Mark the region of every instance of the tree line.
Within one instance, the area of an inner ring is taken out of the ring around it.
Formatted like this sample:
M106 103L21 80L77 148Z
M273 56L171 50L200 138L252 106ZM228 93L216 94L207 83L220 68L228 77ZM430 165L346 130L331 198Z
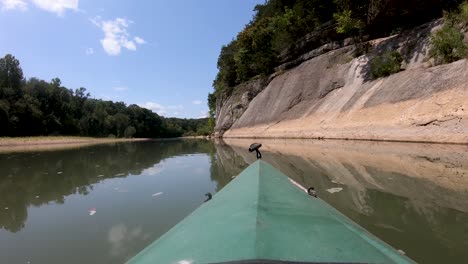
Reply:
M12 54L8 54L0 60L0 136L28 136L51 135L75 135L97 137L142 137L147 138L178 137L186 135L209 135L208 118L196 119L165 118L149 110L134 104L128 106L122 102L114 102L90 98L90 93L83 87L73 90L62 86L60 79L54 78L49 82L35 78L25 79L19 62Z
M291 47L308 33L312 32L329 23L335 25L335 30L325 32L319 36L329 41L343 40L352 36L355 41L361 41L364 35L372 38L386 36L423 23L442 16L444 10L452 10L457 8L464 0L268 0L254 8L255 16L232 41L222 47L217 63L218 73L213 83L214 92L208 95L208 99L211 115L214 116L217 99L228 96L232 93L235 86L250 79L255 76L271 74L276 66L280 63L279 56L282 52Z

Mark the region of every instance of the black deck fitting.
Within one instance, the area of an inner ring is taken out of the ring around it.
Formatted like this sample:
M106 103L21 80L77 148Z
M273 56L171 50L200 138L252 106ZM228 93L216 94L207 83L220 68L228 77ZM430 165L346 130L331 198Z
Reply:
M259 148L263 145L259 143L255 143L251 144L249 148L249 152L257 151L256 152L257 159L261 159L262 157L261 152L260 154Z

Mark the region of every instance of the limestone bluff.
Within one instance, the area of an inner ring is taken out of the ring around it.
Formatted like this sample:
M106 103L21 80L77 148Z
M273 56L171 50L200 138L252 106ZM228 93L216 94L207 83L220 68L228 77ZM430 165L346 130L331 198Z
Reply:
M353 57L354 47L349 41L331 42L292 58L277 68L275 73L267 77L259 77L238 85L231 96L218 99L216 106L216 121L215 136L222 137L308 138L318 138L453 143L468 143L468 63L466 59L435 67L429 56L431 34L442 27L443 20L439 19L396 35L369 41L370 53L357 57ZM402 71L387 77L375 79L370 78L370 60L384 50L396 50L401 53L403 58ZM468 35L465 29L464 43L468 42Z

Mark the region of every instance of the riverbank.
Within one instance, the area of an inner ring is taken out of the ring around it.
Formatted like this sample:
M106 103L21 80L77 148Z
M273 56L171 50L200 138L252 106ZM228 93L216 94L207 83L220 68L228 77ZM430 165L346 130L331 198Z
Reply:
M98 138L84 137L62 136L55 136L51 137L0 137L0 153L10 152L33 151L55 150L62 149L73 148L91 145L123 142L146 141L152 139L140 138Z

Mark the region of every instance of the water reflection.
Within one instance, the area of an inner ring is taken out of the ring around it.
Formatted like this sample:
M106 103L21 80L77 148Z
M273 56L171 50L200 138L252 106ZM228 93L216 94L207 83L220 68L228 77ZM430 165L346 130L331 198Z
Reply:
M127 226L123 223L112 226L109 231L108 240L110 244L110 250L109 254L113 257L125 257L130 253L134 251L134 246L137 240L148 241L151 237L149 233L145 233L141 227L127 228Z
M204 140L172 140L113 144L58 151L0 154L0 263L63 263L64 258L69 263L122 263L159 237L199 206L205 198L204 193L219 191L255 159L255 155L246 151L252 140L228 140L215 142ZM371 232L421 263L464 263L468 256L468 146L458 146L357 142L290 140L261 140L264 159L304 186L314 186L320 197ZM90 216L88 210L96 208L96 214Z
M421 263L461 263L468 259L468 177L468 147L462 146L360 142L292 140L262 140L263 145L264 159L304 186L314 186L319 192L320 197L371 232L395 247L404 251L411 257ZM229 147L249 164L256 158L246 150L252 140L229 139L217 143L224 148Z
M210 141L201 141L189 140L187 141L157 141L149 143L138 142L134 143L121 143L50 152L0 154L0 227L11 232L17 232L24 228L28 215L28 207L33 206L38 207L44 204L52 203L63 204L67 196L74 194L86 195L93 190L93 185L104 180L114 178L124 178L130 175L138 175L142 174L155 175L161 172L163 165L162 161L170 157L200 153L212 155L216 150Z

